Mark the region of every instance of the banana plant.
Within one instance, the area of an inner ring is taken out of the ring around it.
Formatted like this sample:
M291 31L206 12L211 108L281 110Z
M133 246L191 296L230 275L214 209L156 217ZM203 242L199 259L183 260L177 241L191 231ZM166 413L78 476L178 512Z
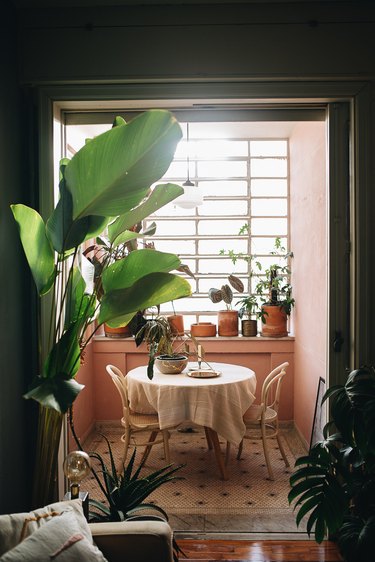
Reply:
M69 410L83 386L75 380L85 348L96 330L105 322L113 326L126 325L138 310L187 296L192 292L188 281L170 272L181 266L178 256L148 249L136 250L119 260L111 260L110 256L118 246L136 235L131 227L184 192L182 188L174 184L157 185L152 191L151 187L163 176L172 161L176 146L182 135L179 124L169 112L161 110L151 110L127 123L118 117L110 130L88 141L71 159L63 159L60 164L59 201L46 222L36 210L21 204L10 205L17 223L23 247L39 296L52 295L51 321L48 348L41 360L41 366L25 396L40 403L39 458L43 478L54 471L63 415ZM94 266L84 257L84 250L89 240L101 234L106 228L108 232L110 248L108 261L103 262L99 276L95 275ZM47 448L44 434L54 428L54 436L50 435L52 451ZM88 335L87 329L95 319L97 327ZM37 493L41 502L48 499Z

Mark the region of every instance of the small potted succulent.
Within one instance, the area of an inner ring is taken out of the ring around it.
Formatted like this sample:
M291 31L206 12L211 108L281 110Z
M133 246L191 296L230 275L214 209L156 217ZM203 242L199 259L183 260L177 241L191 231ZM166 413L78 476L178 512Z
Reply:
M241 293L244 291L244 286L241 280L237 277L233 275L229 275L228 278L229 284L224 284L220 289L214 288L210 288L208 295L210 299L214 304L223 301L226 305L226 310L218 311L218 336L238 336L238 311L232 309L233 293L231 287Z

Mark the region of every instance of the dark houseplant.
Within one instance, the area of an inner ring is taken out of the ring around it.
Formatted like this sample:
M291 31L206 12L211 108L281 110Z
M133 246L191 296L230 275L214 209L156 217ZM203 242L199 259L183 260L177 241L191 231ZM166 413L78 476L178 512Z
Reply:
M144 460L135 469L136 448L127 465L123 465L121 473L116 467L111 447L107 438L103 436L108 445L109 465L107 465L102 456L95 452L90 452L90 457L96 460L96 467L91 469L100 489L106 500L106 504L90 497L90 505L89 518L90 522L111 522L149 519L168 521L168 515L162 508L154 503L145 503L145 499L154 491L165 483L183 478L174 475L184 465L168 465L156 471L143 475ZM174 560L178 562L178 555L182 552L173 539L174 555Z
M347 562L370 562L374 561L375 542L375 369L362 367L350 373L345 384L329 387L322 400L330 399L331 420L324 427L324 440L318 442L312 447L307 455L297 459L295 473L290 477L291 488L288 501L295 504L297 525L308 514L307 529L308 534L314 533L315 539L320 544L326 535L338 541L339 548Z
M48 343L42 346L39 371L25 397L35 399L39 404L39 419L33 498L34 505L43 505L54 499L58 447L64 414L70 410L75 399L83 387L75 379L85 349L96 329L106 322L113 326L126 325L137 311L190 294L191 290L187 281L170 273L181 264L177 256L147 249L137 250L113 263L110 257L102 263L99 275L84 256L85 242L100 234L106 227L113 251L131 235L128 230L152 212L182 194L182 188L173 184L157 185L153 190L149 189L167 170L173 158L176 146L182 135L180 127L174 117L167 111L155 110L143 113L127 124L121 118L117 118L112 129L87 142L70 160L64 158L60 164L60 199L46 221L33 209L20 204L11 206L13 214L19 228L21 241L40 297L49 294L50 324ZM90 333L87 329L95 319L96 327Z

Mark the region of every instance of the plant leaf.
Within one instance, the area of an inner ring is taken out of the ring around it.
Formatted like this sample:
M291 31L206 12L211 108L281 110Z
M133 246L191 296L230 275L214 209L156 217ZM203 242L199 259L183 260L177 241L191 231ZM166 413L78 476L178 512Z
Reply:
M147 274L159 272L169 272L178 268L180 264L180 260L175 254L160 252L150 249L133 250L129 255L106 268L102 277L102 285L105 293L116 289L121 289L129 287Z
M155 187L145 201L135 208L128 212L118 217L114 222L109 225L108 230L109 238L112 243L116 241L117 236L125 230L129 229L156 211L176 198L183 193L183 187L169 183L167 184L160 184Z
M131 286L127 288L109 291L105 293L101 301L98 322L100 324L111 321L115 327L117 321L121 324L121 319L124 315L135 312L166 302L190 295L191 291L190 285L185 279L169 273L163 273L159 272L147 275L138 280Z
M70 406L84 386L73 379L66 380L60 377L48 378L49 379L38 377L36 382L33 386L24 396L24 398L28 399L32 398L47 408L51 408L61 413L66 413Z
M50 242L47 237L45 225L41 216L34 210L22 204L11 205L11 209L19 228L20 236L24 251L39 294L42 295L48 292L51 288L55 279L56 271L54 259L54 252Z
M61 254L79 246L85 240L101 233L107 225L109 218L101 216L87 216L75 221L73 219L73 207L72 194L67 190L64 173L69 159L63 159L60 163L60 185L59 183L60 196L59 200L46 225L47 234L52 243L55 250Z
M74 220L91 215L118 216L137 206L146 195L150 186L163 176L172 161L176 146L182 135L180 126L172 114L164 110L152 110L143 113L127 124L117 126L98 136L79 150L67 165L65 171L66 186L72 195Z

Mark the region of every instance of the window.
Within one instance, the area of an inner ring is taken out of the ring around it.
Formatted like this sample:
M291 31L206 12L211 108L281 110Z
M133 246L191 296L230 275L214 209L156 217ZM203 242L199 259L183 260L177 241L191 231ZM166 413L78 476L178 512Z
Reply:
M186 137L187 124L181 122L185 137L179 144L173 161L162 182L183 183L187 178L189 165L189 178L202 192L204 201L201 206L191 209L180 208L175 201L161 209L145 222L145 227L154 220L157 225L156 234L151 238L157 250L175 252L194 274L195 279L189 278L193 291L192 297L183 299L174 303L175 311L185 313L187 326L191 322L208 320L220 309L208 299L208 290L212 287L220 288L226 281L229 274L234 273L244 281L245 291L254 290L254 286L249 287L249 264L240 258L234 265L228 254L229 250L246 255L256 255L263 269L276 260L271 255L276 237L280 238L284 246L288 247L288 196L289 190L288 167L288 138L252 138L248 122L194 122L189 124L189 142ZM161 307L162 312L171 312L171 306L169 302ZM249 228L250 236L247 231L239 233L244 224Z

